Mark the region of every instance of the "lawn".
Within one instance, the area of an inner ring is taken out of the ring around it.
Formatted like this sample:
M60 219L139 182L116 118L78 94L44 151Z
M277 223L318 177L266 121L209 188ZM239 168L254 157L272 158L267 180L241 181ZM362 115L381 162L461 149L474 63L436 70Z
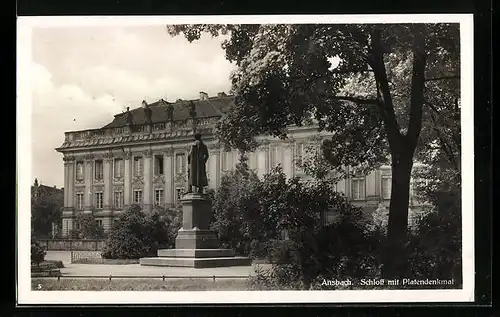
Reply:
M214 281L210 279L168 279L164 281L161 279L113 279L110 281L107 279L79 279L63 278L58 281L56 278L32 278L32 290L49 291L53 290L56 291L66 290L71 291L215 291L219 290L224 291L228 291L247 290L247 279L221 279Z
M72 263L79 264L100 264L117 265L139 264L139 259L112 259L96 258L91 257L87 258L83 258L76 260L72 261Z

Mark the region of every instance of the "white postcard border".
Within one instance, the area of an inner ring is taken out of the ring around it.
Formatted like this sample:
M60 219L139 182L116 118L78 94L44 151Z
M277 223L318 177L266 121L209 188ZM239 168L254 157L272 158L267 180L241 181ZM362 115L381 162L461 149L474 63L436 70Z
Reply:
M473 75L473 14L398 14L396 15L328 15L212 16L104 16L82 17L71 16L49 17L18 17L17 58L17 182L18 189L17 222L18 241L17 252L18 304L181 304L242 303L364 303L433 302L469 302L474 300L474 196ZM30 262L30 223L31 151L31 88L30 67L32 66L31 45L32 28L40 27L101 26L133 26L157 24L236 23L410 23L413 22L428 23L437 22L460 23L461 73L461 83L462 165L463 285L463 290L363 290L341 291L261 291L147 292L31 291Z

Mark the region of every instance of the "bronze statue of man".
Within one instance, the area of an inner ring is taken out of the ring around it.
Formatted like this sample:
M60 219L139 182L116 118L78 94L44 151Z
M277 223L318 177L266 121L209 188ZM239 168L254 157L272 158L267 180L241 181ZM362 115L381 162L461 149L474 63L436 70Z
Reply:
M206 164L209 155L207 146L203 142L201 139L201 134L197 132L194 136L195 140L190 149L188 156L188 193L192 192L193 187L196 187L198 193L203 193L203 188L208 185L206 170Z

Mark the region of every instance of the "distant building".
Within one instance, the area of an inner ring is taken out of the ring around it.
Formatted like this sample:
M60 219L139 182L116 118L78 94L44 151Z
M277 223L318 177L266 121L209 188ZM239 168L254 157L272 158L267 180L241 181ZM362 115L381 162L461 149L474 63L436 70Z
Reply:
M55 186L48 186L41 184L35 177L34 183L31 187L32 200L36 202L36 200L43 200L49 198L55 202L55 206L64 206L64 188L58 188ZM58 230L61 228L62 224L58 221L52 223L52 237L56 236Z
M239 156L236 150L226 152L217 145L213 132L216 123L233 105L233 97L220 92L216 97L211 97L200 91L200 98L196 100L169 102L162 100L149 104L144 100L140 107L115 115L113 121L101 128L80 131L66 132L64 143L56 150L64 155L64 184L63 235L68 235L74 224L77 212L93 213L99 223L106 230L125 208L133 203L140 203L146 212L155 205L170 206L178 201L186 188L187 154L193 139L192 129L195 124L210 152L207 168L209 187L216 189L224 172L232 170L237 163ZM305 149L310 144L316 144L329 135L325 133L318 133L316 126L310 125L302 127L291 126L288 130L289 140L284 141L268 136L257 137L260 144L257 150L249 155L249 166L261 176L280 163L288 176L307 177L294 161L305 154ZM344 193L356 204L375 210L380 203L388 206L391 189L391 171L388 165L367 175L343 180L337 184L337 190ZM411 199L412 209L421 205Z

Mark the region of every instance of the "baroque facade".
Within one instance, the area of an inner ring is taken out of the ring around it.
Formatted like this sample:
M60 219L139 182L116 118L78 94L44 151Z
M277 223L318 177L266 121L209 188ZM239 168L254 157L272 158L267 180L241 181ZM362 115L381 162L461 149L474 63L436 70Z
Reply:
M146 212L152 210L154 205L171 206L177 203L187 186L187 154L193 139L192 131L195 124L209 150L207 169L209 188L217 189L224 172L235 169L239 156L237 151L226 151L219 146L212 132L216 123L232 106L233 98L221 92L213 98L202 92L199 99L187 101L181 100L172 103L162 100L149 104L144 101L140 107L115 115L113 121L102 128L81 131L65 132L65 142L56 150L64 155L64 202L62 228L64 237L74 228L74 220L78 212L93 213L98 223L107 230L124 209L134 203L140 203ZM256 151L249 154L248 166L261 176L280 163L286 175L308 178L296 163L296 159L304 155L308 146L320 142L327 134L319 133L314 125L300 127L289 127L289 137L286 141L264 136L257 138L260 144ZM374 210L380 205L388 206L391 188L390 166L384 166L368 175L346 179L337 183L337 190L344 193L353 203ZM412 208L420 208L421 204L412 198L410 204Z

